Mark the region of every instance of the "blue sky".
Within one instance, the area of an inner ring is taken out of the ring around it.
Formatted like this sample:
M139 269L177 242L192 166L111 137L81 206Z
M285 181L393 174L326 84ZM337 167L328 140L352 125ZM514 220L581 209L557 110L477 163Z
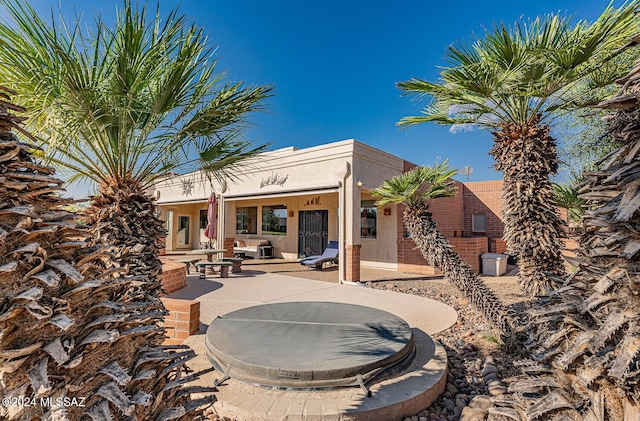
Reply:
M402 130L394 124L402 117L419 113L421 106L400 94L395 86L396 82L418 77L434 81L438 79L438 66L445 64L444 51L449 44L482 34L484 28L498 22L511 23L521 18L561 11L578 19L594 20L607 5L607 1L564 0L558 1L521 0L479 1L459 0L455 2L415 0L399 1L328 0L315 2L293 1L223 0L159 0L164 14L177 6L209 35L211 43L218 46L218 69L227 71L229 79L254 84L274 84L276 96L268 100L268 112L254 115L250 120L256 125L247 132L249 137L259 143L271 143L271 149L289 146L304 147L353 138L418 164L431 164L438 157L447 158L456 169L470 164L474 169L471 180L499 179L501 174L492 169L492 160L488 153L491 146L491 135L483 131L451 134L448 127L426 124ZM31 2L39 12L50 14L51 7L59 3L65 14L77 9L90 22L95 12L112 15L118 2L99 0L70 1L66 0L52 1L36 0ZM86 187L71 187L68 192L77 197L86 194Z

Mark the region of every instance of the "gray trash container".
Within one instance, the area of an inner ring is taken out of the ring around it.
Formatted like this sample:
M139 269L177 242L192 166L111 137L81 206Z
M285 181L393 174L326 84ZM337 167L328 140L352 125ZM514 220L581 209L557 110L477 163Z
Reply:
M499 276L507 272L506 270L508 255L502 254L490 253L486 253L481 255L482 261L482 273L485 275L495 276Z

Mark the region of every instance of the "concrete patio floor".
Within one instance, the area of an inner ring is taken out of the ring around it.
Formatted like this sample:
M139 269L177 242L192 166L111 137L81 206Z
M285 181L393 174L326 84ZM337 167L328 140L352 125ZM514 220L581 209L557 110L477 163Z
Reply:
M170 294L170 298L182 298L200 301L201 332L186 339L185 343L195 350L198 356L188 364L197 371L209 368L204 341L206 328L217 316L246 307L268 303L299 301L325 301L356 304L373 307L395 314L405 320L413 330L419 353L414 363L403 376L379 381L371 386L373 397L364 399L359 388L346 388L338 390L315 392L294 392L268 389L230 380L220 387L214 407L220 414L240 420L264 419L345 420L393 420L418 411L429 405L443 390L446 379L446 354L441 346L428 336L446 330L457 321L457 312L447 305L430 299L396 292L337 284L337 271L329 269L321 272L301 268L304 274L326 278L320 281L291 275L300 270L297 262L272 261L250 261L243 265L242 273L230 274L228 278L220 278L216 275L208 275L206 279L199 279L196 273L187 277L187 287ZM375 279L396 279L404 275L389 271L369 272L369 277L375 274ZM220 373L214 372L203 376L201 383L210 385L214 379L221 377ZM265 265L269 266L269 272L265 271Z

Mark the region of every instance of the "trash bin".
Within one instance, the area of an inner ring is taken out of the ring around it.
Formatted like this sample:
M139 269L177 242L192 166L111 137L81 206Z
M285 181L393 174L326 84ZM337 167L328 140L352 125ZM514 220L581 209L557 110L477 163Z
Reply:
M502 254L490 253L486 253L481 255L482 261L482 272L484 275L499 276L505 273L507 264L508 255Z

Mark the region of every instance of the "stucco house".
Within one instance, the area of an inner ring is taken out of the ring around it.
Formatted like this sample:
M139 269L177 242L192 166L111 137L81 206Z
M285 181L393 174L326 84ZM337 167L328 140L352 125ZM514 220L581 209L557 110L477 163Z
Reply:
M238 181L226 183L211 182L200 173L174 175L158 182L150 191L158 200L160 218L167 222L166 252L177 252L197 249L207 242L204 231L207 221L207 201L212 191L218 195L218 217L216 247L227 249L227 254L233 254L234 243L246 240L268 240L272 247L267 254L286 259L298 259L309 253L322 253L329 240L338 240L340 249L338 270L340 282L360 281L360 266L366 266L412 273L435 274L416 250L403 225L402 206L388 205L377 207L369 191L388 178L402 173L415 165L389 153L352 139L302 149L290 147L263 153L238 175ZM430 206L439 228L465 260L479 272L481 253L504 251L504 243L501 239L503 227L500 217L500 197L501 181L456 183L458 189L455 197L434 200Z

